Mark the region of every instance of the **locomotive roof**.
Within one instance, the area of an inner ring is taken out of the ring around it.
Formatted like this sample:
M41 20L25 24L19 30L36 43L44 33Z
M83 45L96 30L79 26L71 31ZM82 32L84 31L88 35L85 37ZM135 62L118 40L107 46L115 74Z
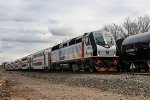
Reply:
M127 38L123 41L122 45L125 45L135 43L146 42L150 42L150 32L145 32L147 33L143 33L131 36Z

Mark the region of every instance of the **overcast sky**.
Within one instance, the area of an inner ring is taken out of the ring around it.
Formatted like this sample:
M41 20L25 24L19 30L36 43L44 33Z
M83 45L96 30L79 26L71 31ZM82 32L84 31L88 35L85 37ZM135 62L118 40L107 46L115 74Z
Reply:
M125 18L129 16L133 18L136 17L146 15L144 14L150 15L150 0L0 0L0 62L8 60L8 61L16 59L43 49L55 45L63 40L68 39L72 37L80 35L86 32L93 31L100 29L103 25L108 24L115 23L120 24Z

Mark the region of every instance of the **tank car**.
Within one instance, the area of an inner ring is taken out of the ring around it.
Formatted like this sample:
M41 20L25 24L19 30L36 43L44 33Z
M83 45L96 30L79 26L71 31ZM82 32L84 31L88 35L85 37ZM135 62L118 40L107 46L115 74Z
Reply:
M122 54L122 44L124 40L125 39L119 39L116 41L117 51L116 55L119 57L117 61L117 71L120 71L118 72L123 71L130 71L130 66L128 65L129 63L125 61L124 60Z
M80 70L84 71L88 69L88 70L92 71L91 72L95 70L95 69L99 71L112 71L116 69L116 65L117 65L116 59L118 58L116 55L116 44L113 37L111 33L104 31L98 30L100 31L95 31L87 33L86 33L83 35L72 39L54 46L52 47L51 56L51 66L55 69L62 69L66 66L74 71Z
M148 33L142 33L137 35L131 36L125 39L122 44L122 57L124 61L135 67L134 69L137 71L146 70L144 71L149 71L150 57L150 32L146 32Z

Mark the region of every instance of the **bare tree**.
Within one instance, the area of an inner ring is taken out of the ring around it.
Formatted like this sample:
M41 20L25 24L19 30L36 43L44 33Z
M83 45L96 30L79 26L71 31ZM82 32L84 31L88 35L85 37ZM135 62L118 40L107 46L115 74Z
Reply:
M146 15L143 17L138 17L137 19L131 20L129 17L125 19L124 23L123 24L124 29L127 33L129 37L130 36L136 34L147 32L150 30L150 17Z
M117 39L125 37L125 33L122 27L113 23L112 25L108 24L110 25L104 25L102 29L109 32L113 34L115 40L117 40Z
M132 36L130 35L138 34L140 30L138 23L136 20L131 20L128 16L123 23L123 25L122 25L124 29L124 30L127 34L127 36Z
M104 25L102 28L102 29L111 33L112 33L115 39L116 40L120 38L125 38L129 36L141 33L148 32L150 29L150 17L146 15L143 17L139 17L135 19L131 20L132 19L128 17L124 19L126 20L120 25L115 24L115 23L107 25Z
M150 29L150 17L146 15L143 17L139 17L138 20L139 30L141 33L148 32Z

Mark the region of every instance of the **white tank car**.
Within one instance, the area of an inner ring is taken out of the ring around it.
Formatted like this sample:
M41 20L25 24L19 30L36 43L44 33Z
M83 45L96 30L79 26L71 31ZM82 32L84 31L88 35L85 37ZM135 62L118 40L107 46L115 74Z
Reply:
M94 31L92 32L86 33L83 35L72 39L65 42L59 44L53 47L52 46L51 57L51 65L56 69L63 69L66 65L69 68L73 69L73 71L77 70L81 70L86 71L84 70L88 69L92 72L95 68L99 71L110 71L115 69L117 63L116 62L117 57L116 54L116 45L113 37L111 33L104 31Z

